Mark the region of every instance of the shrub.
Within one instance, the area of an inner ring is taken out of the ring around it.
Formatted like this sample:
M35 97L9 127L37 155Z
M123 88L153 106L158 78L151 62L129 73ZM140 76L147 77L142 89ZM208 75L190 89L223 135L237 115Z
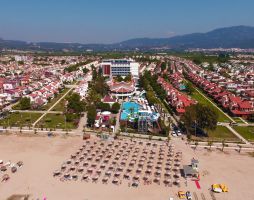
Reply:
M25 121L30 121L31 119L30 118L26 118Z
M112 113L117 114L120 108L120 104L116 102L116 103L113 104L111 109Z
M52 119L50 118L46 118L45 121L46 122L48 123L52 121Z

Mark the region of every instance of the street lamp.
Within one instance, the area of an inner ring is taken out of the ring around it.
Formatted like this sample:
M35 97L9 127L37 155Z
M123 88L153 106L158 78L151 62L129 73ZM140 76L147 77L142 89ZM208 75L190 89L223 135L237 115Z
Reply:
M197 132L196 134L197 128L197 123L195 119L195 137L197 137Z
M65 129L67 133L66 122L66 115L64 115L65 125Z

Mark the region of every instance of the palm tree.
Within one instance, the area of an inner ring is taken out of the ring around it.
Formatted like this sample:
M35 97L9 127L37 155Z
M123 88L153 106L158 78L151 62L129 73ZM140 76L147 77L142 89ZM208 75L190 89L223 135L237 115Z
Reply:
M153 136L151 134L148 139L151 140L152 140Z
M117 139L120 135L120 131L117 131L115 134L115 139Z
M129 108L129 109L131 117L133 117L134 112L134 108L132 107Z
M192 135L188 133L187 134L187 143L190 144L192 140Z
M241 153L242 147L242 145L238 145L239 149L239 153Z
M99 132L97 132L96 136L100 138L102 134L102 133L101 129ZM85 135L85 132L84 133Z
M108 122L109 130L108 128L109 132L109 136L111 132L111 123L112 125L111 120L110 118Z
M23 128L21 124L20 126L20 134L22 132L22 128Z
M131 141L133 141L134 135L131 135Z
M195 150L196 150L199 144L199 142L197 140L195 143Z
M225 145L226 147L225 141L224 139L222 142L222 153L224 150Z
M128 121L130 120L130 115L128 115L126 120L126 124L124 125L126 125L125 130L126 134L127 132Z
M210 148L209 150L211 151L211 146L212 148L213 142L212 141L208 141L208 146L209 144Z
M171 139L170 135L168 135L167 140L168 144L169 143Z

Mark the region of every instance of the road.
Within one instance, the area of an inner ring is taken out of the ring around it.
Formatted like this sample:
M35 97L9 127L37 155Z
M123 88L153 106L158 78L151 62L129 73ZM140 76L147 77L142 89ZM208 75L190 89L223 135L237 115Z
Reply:
M74 86L70 88L59 100L54 103L56 104L54 104L40 117L34 122L32 126L35 127L36 124L45 116L49 113L50 113L51 110L63 99L64 99L67 94L72 90L73 90Z

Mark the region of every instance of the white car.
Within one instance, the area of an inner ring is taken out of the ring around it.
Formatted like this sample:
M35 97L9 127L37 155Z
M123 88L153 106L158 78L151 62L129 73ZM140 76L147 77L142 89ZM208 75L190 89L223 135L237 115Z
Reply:
M177 131L177 136L182 136L182 134L180 130Z
M172 135L173 137L177 137L177 135L175 131L172 131Z

